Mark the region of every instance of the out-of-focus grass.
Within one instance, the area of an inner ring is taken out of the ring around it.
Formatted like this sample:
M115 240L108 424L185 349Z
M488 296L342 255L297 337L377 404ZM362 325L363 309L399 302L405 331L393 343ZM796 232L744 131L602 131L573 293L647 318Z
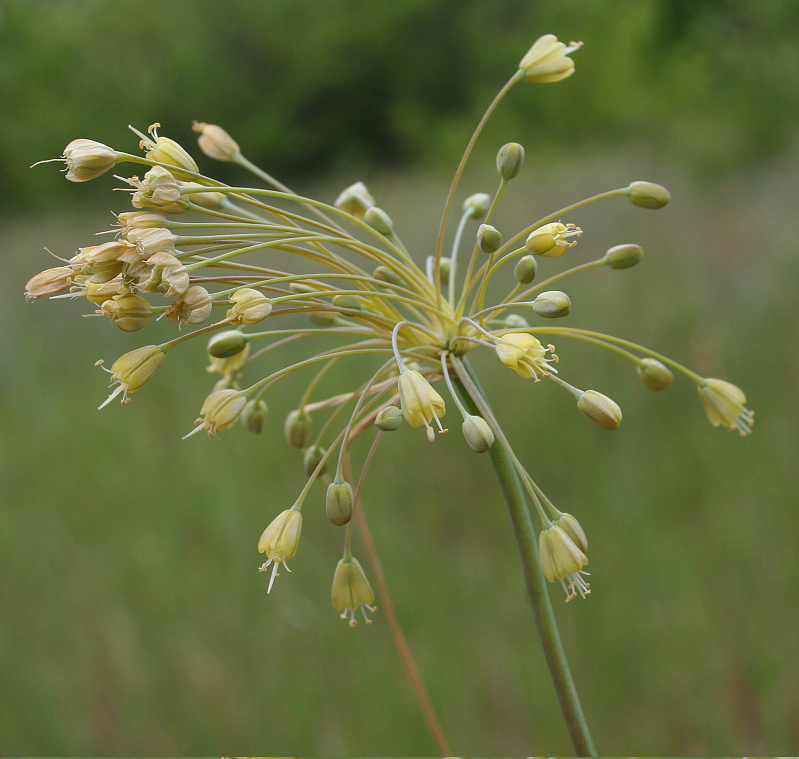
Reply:
M99 319L79 319L87 303L22 302L25 279L50 264L42 246L67 256L111 220L104 208L56 218L4 220L2 292L0 586L0 738L6 754L244 754L266 746L273 753L347 755L429 754L434 750L379 611L372 627L348 628L333 611L328 592L343 535L323 517L321 485L307 502L300 551L269 597L254 546L265 524L293 501L304 481L298 456L282 441L282 418L297 403L297 388L270 395L271 419L259 438L239 427L223 432L221 442L195 437L182 443L211 384L200 344L175 352L130 406L95 410L104 397L105 374L91 366L168 332L164 324L127 337ZM596 429L575 410L569 396L550 383L527 383L486 355L474 360L509 439L555 504L579 516L591 541L592 597L565 607L558 587L551 589L585 709L601 754L785 754L799 749L799 643L797 517L797 317L794 288L799 276L794 207L798 175L781 164L711 192L670 171L653 171L651 158L631 156L576 161L558 171L529 165L507 193L498 226L508 232L578 197L644 177L670 184L675 201L660 213L636 209L621 198L567 217L587 230L569 257L582 262L621 242L640 242L648 253L632 271L597 271L564 285L575 305L565 324L611 331L684 360L701 373L740 383L757 413L755 433L744 441L709 426L693 387L681 381L663 395L649 392L621 359L565 340L554 340L566 380L610 394L624 407L625 421L616 433ZM407 427L384 438L362 499L405 630L454 751L472 755L570 752L527 604L515 545L489 462L465 448L451 407L449 435L432 445ZM419 257L430 253L445 185L435 177L376 177L369 186ZM541 261L540 278L561 263Z

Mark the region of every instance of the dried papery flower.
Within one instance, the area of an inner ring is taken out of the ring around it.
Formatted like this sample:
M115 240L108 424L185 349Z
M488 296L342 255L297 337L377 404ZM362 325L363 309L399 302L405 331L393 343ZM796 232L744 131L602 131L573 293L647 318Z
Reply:
M170 214L179 214L188 210L190 203L188 197L181 194L178 182L170 171L160 166L155 166L145 174L144 179L140 181L135 177L130 180L131 184L137 188L132 197L132 205L137 208L149 207L161 213Z
M193 131L199 133L198 143L203 153L216 160L223 161L230 161L240 154L239 146L224 129L216 125L195 121L192 127Z
M107 171L117 163L117 153L111 148L101 143L85 139L76 139L69 143L64 150L63 159L67 165L66 179L73 182L83 182L93 179Z

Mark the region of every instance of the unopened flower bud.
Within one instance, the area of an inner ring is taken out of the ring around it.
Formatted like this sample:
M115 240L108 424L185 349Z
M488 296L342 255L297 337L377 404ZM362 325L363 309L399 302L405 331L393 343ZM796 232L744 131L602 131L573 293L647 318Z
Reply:
M504 326L510 329L525 329L530 327L529 323L522 315L511 313L506 316L503 321Z
M258 290L247 288L241 288L230 295L230 300L234 306L225 313L230 323L245 325L251 325L259 322L266 318L272 311L272 305L271 300Z
M169 321L178 323L195 325L204 322L212 312L213 302L211 296L203 286L192 286L169 305L164 314Z
M262 572L266 570L270 564L274 564L268 590L270 592L280 564L286 566L286 562L294 557L299 543L302 525L302 517L299 511L292 509L281 512L263 532L258 544L258 551L266 554L267 560L261 568Z
M491 196L485 193L477 193L468 197L463 204L463 211L468 213L469 217L473 219L479 219L486 215L491 205Z
M477 241L481 251L487 254L491 254L497 251L502 246L502 235L496 228L488 224L481 224L478 229L477 236Z
M373 275L374 278L382 282L399 287L405 287L406 284L402 278L391 268L382 265L375 268Z
M334 305L340 308L354 310L360 310L362 306L360 299L356 296L348 294L340 294L333 297L332 301Z
M375 424L378 428L384 431L395 431L400 427L403 421L403 415L401 409L395 406L389 406L384 408L376 415Z
M134 178L130 181L138 188L134 193L131 200L133 206L137 208L150 207L162 213L171 214L183 213L189 209L189 197L181 195L177 181L170 171L160 166L153 166L145 175L143 180L139 181Z
M588 390L581 394L577 403L578 409L602 429L609 430L614 430L618 428L622 420L622 412L620 407L610 398L594 390Z
M27 299L35 299L43 296L50 295L60 292L65 289L72 283L72 279L75 273L71 267L56 267L40 272L30 279L25 286Z
M562 513L560 517L554 522L555 526L560 527L583 553L587 553L587 539L581 526L575 517L567 513Z
M665 188L657 184L645 181L635 181L630 184L627 190L627 193L632 203L643 208L654 209L658 209L664 206L670 201L671 197L669 191Z
M556 82L568 77L574 72L574 64L568 54L579 48L582 43L571 43L568 47L557 39L554 34L546 34L539 38L520 61L519 68L523 71L527 80L533 82Z
M546 318L559 318L568 315L570 311L571 303L569 296L561 291L550 291L539 294L533 302L533 310L540 316Z
M393 222L386 212L375 206L373 206L366 210L363 219L365 223L384 236L390 235L393 231Z
M326 493L326 513L329 520L335 525L342 526L348 523L352 516L354 498L352 488L349 483L345 481L341 482L334 481L328 487Z
M135 349L118 358L111 367L112 383L119 383L117 387L99 408L103 407L119 394L123 394L122 404L128 402L128 395L136 391L151 379L165 357L165 353L157 346L151 345Z
M249 430L255 434L260 434L268 414L268 408L266 403L263 399L257 400L254 399L247 402L242 411L240 418L243 425Z
M297 294L308 294L314 292L316 292L318 288L313 287L307 284L300 282L291 282L289 285L289 289L293 292Z
M289 413L285 421L284 428L284 435L287 442L294 447L299 448L304 448L307 444L310 438L311 432L311 419L305 410L295 409Z
M622 244L611 248L607 251L603 260L605 264L614 269L625 269L634 266L640 262L644 253L640 246L633 244Z
M246 335L238 330L230 330L213 335L209 340L207 348L209 355L215 358L227 358L238 354L244 350L247 345L247 339Z
M225 387L232 387L237 375L244 364L250 353L250 346L248 342L242 350L229 357L221 358L210 356L211 363L207 368L207 372L217 372L224 375Z
M375 201L362 181L356 183L345 189L334 202L334 206L360 219L364 219L365 214L369 208L374 207Z
M476 415L470 415L465 418L462 425L462 432L466 441L470 448L476 452L480 453L488 451L494 443L494 435L485 419Z
M643 358L637 368L637 373L646 386L655 391L661 391L669 387L672 383L674 379L674 375L664 364L657 360L652 358Z
M320 327L329 327L334 325L337 321L337 314L330 312L323 312L311 312L307 313L308 319L314 324Z
M327 467L326 455L327 451L323 446L313 445L306 449L303 459L303 465L306 476L311 477L314 473L319 465L324 460L324 464L318 473L318 477L324 474Z
M501 177L506 180L510 180L517 176L522 167L525 155L525 151L522 145L515 142L505 144L499 151L496 160L497 170Z
M520 284L530 284L535 278L537 271L537 260L531 255L526 255L521 257L514 268L514 276Z
M109 317L112 323L123 331L130 332L136 331L144 327L151 318L151 307L148 301L138 296L129 294L115 296L102 304L102 309L96 313Z
M713 426L724 425L731 430L736 430L743 436L750 434L754 413L745 407L746 397L742 390L731 383L718 379L705 379L698 389L709 420Z
M442 285L447 286L449 283L451 268L451 259L448 257L441 257L439 263L439 267L440 281Z
M216 125L195 121L192 127L193 131L199 133L198 144L203 153L213 159L221 161L230 161L240 153L239 146L224 129Z
M361 607L366 624L371 624L371 620L366 615L367 610L371 612L375 611L374 602L374 594L362 568L358 560L351 556L347 556L339 561L334 574L332 589L332 600L335 610L342 611L341 618L346 620L349 615L349 627L356 627L355 611Z
M526 246L532 254L548 257L558 257L564 254L566 250L576 244L576 240L568 240L572 237L578 237L582 234L582 230L573 224L566 224L555 222L543 226L530 233L526 240Z
M92 140L82 139L76 139L69 143L64 150L63 157L67 167L66 179L73 182L82 182L90 180L100 175L115 165L117 161L117 153L111 148L101 143Z
M211 210L219 210L226 199L226 194L221 192L215 191L209 188L206 192L192 192L186 195L190 201L203 208ZM194 182L180 182L178 187L187 188L196 188L205 186Z

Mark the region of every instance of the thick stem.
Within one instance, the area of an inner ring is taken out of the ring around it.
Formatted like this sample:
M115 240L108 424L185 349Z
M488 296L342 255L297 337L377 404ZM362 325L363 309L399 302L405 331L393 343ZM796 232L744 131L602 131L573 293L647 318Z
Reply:
M538 555L537 534L529 512L523 487L510 456L502 445L495 443L489 451L509 510L520 553L526 583L538 630L541 643L571 739L577 756L597 756L581 706L558 630L545 579L542 572ZM465 403L476 413L480 411L462 386Z

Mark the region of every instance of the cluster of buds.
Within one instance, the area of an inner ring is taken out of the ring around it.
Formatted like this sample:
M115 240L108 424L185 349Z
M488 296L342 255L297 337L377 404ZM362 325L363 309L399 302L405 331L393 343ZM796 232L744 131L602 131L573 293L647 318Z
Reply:
M221 375L202 405L196 427L186 437L204 431L211 437L241 421L244 428L257 435L269 424L265 397L310 375L282 428L287 442L300 451L307 480L294 505L278 514L265 530L257 547L267 558L261 569L271 569L270 592L280 564L285 567L299 549L303 506L316 480L326 481L325 512L330 523L344 529L344 554L334 572L332 604L355 624L354 611L374 612L374 593L350 545L359 489L352 486L351 442L361 434L423 427L431 443L447 430L442 423L449 401L433 387L442 382L461 417L463 442L476 454L505 448L541 520L540 563L545 578L562 582L568 598L586 594L587 539L577 519L556 509L516 457L473 374L467 354L486 348L523 379L554 383L573 395L578 410L602 430L616 430L622 422L622 409L602 392L580 389L563 379L567 370L548 341L574 340L606 348L630 361L645 386L658 392L670 387L676 371L696 383L710 421L747 435L753 422L742 390L722 380L704 378L673 360L621 338L581 328L551 324L571 314L571 298L547 285L592 268L627 269L642 261L643 250L635 243L618 244L588 262L580 261L536 284L539 269L580 255L582 229L563 217L594 201L625 198L638 207L656 209L668 204L669 193L661 186L639 180L526 222L518 229L499 231L493 218L500 196L523 168L524 148L516 142L501 146L497 156L498 190L474 193L465 198L450 252L443 249L448 219L462 171L458 171L447 198L437 247L422 265L407 251L390 216L361 181L349 186L330 204L297 195L246 159L232 137L218 125L195 123L201 152L213 159L237 164L270 185L270 189L230 187L201 174L191 154L172 139L157 135L156 124L140 138L144 155L121 152L90 140L74 140L63 153L69 181L88 181L125 162L149 166L143 178L125 177L135 211L120 212L114 240L81 249L59 266L37 274L27 283L27 297L86 297L94 311L125 332L140 330L154 317L164 316L185 330L165 343L136 348L115 361L110 370L114 390L103 405L120 396L123 403L153 377L169 351L198 338L210 358L209 372ZM532 46L481 122L475 137L506 91L519 82L557 82L575 71L570 54L579 48L545 34ZM319 398L328 371L347 361L353 365L356 386ZM274 250L302 260L296 271L275 268ZM279 362L282 348L307 346L303 360ZM505 293L488 302L489 284ZM209 319L219 305L219 320ZM268 370L258 369L268 355ZM465 245L468 259L458 261Z

